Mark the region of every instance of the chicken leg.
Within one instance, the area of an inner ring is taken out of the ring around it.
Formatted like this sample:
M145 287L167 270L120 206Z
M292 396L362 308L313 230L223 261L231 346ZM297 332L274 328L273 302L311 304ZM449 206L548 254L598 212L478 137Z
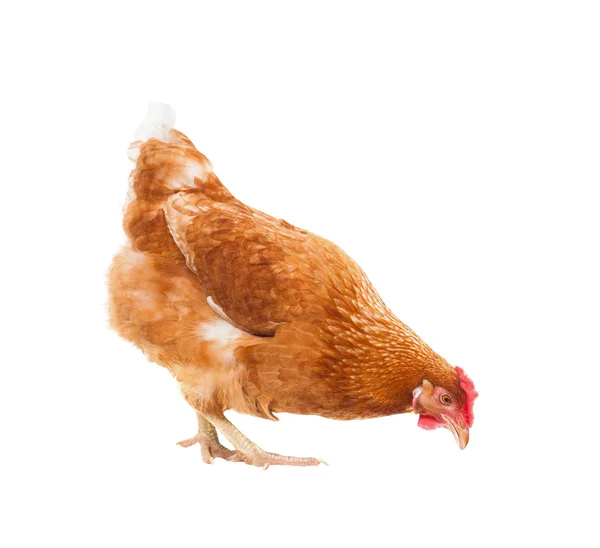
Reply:
M240 461L245 459L236 452L225 447L220 443L217 432L212 424L199 413L197 411L198 430L197 434L190 438L178 442L177 444L185 448L199 443L200 445L202 459L205 463L210 464L214 463L214 458L222 458L229 461Z
M322 463L327 464L326 462L316 458L283 456L278 454L267 452L260 448L241 433L223 414L213 415L204 414L204 418L212 425L220 431L233 445L236 449L235 457L225 460L241 460L250 465L261 467L265 469L272 465L305 466L316 466Z

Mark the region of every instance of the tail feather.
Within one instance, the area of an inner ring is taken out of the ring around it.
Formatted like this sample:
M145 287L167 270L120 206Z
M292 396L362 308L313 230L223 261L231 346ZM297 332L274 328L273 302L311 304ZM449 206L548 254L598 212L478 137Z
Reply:
M164 103L151 103L143 120L134 133L133 137L133 141L128 150L128 158L135 163L139 157L141 142L154 138L163 141L167 142L169 133L175 126L176 116L175 111L171 106Z
M163 103L153 103L149 105L145 118L134 133L134 140L139 140L144 141L153 138L166 141L168 132L175 127L176 116L175 111L171 106Z

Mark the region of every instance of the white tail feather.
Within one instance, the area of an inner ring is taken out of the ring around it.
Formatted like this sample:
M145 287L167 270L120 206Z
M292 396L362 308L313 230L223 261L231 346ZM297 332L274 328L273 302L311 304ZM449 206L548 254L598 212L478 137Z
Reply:
M150 103L145 117L134 133L133 138L134 142L130 147L128 151L128 156L132 161L136 162L139 155L139 141L144 141L153 138L163 141L167 141L169 131L175 127L176 116L175 111L171 106L164 103Z
M149 105L145 118L137 129L134 134L134 140L140 140L144 141L153 138L166 141L168 132L175 127L176 116L175 111L171 106L163 103L153 103Z

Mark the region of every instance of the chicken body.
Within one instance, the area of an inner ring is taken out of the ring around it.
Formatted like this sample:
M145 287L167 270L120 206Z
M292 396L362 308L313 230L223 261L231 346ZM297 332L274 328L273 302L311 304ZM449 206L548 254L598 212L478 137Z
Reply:
M126 339L139 346L150 360L168 368L179 383L184 397L198 413L199 433L181 444L200 443L204 460L209 463L217 456L261 466L273 464L315 465L318 459L287 457L264 452L240 433L222 414L227 409L270 419L278 412L313 414L336 419L375 417L412 411L426 400L412 393L421 386L443 387L460 411L469 402L457 372L389 311L357 264L333 243L242 204L229 193L213 172L211 164L185 136L165 123L165 109L149 113L150 139L135 141L130 148L130 158L137 162L130 179L130 194L124 213L124 228L129 242L114 259L109 275L111 325ZM233 443L235 451L228 450L219 443L215 427Z

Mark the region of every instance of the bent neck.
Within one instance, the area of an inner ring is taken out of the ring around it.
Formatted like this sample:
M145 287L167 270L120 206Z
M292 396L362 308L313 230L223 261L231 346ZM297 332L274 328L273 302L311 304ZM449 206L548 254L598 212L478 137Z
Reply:
M341 353L347 347L347 355L342 356L349 379L349 385L359 399L361 406L368 416L382 416L408 412L412 411L412 394L414 389L422 385L424 378L435 385L448 386L455 382L456 374L453 367L434 351L406 325L396 318L386 315L385 322L371 321L361 327L358 321L347 327L345 338L354 344L336 345Z

